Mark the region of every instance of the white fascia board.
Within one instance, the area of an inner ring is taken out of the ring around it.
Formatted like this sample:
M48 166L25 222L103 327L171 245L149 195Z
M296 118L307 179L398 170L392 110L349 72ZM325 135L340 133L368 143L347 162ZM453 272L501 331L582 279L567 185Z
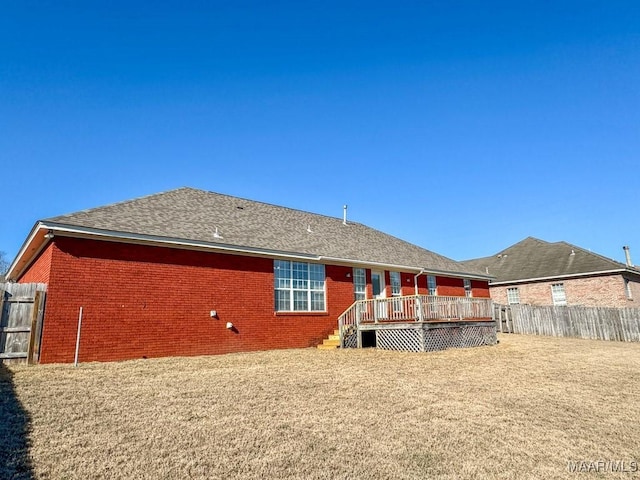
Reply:
M615 269L613 270L609 270L589 272L574 274L559 275L555 276L531 278L496 282L490 282L490 286L497 286L513 284L518 284L536 282L558 280L569 279L588 276L598 276L622 273L629 270L625 269Z
M325 261L341 264L384 268L386 270L409 272L414 272L418 274L426 274L445 275L450 277L489 280L494 277L447 271L432 269L426 269L421 267L382 263L378 262L363 261L325 256L320 256L319 259Z
M16 279L15 270L20 261L25 254L39 232L41 230L42 222L37 222L32 229L30 233L27 238L22 245L16 256L10 265L5 275L6 280ZM30 264L32 259L36 257L41 251L45 247L46 242L45 242L36 249L35 253L31 254L30 258L27 264Z
M318 255L295 253L250 247L244 247L227 244L168 237L104 230L50 223L42 226L53 231L54 235L87 238L95 238L126 243L130 243L161 246L171 246L185 249L206 250L220 250L231 253L238 253L251 255L270 256L308 260L319 260Z

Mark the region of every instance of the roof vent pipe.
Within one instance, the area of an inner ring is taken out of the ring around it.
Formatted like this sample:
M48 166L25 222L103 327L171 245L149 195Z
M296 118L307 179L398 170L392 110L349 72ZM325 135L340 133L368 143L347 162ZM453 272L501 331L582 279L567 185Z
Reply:
M346 225L347 225L347 210L348 206L345 204L343 207L343 224Z
M623 249L625 253L626 263L626 264L628 267L632 267L633 265L632 261L631 260L630 250L629 246L623 246Z

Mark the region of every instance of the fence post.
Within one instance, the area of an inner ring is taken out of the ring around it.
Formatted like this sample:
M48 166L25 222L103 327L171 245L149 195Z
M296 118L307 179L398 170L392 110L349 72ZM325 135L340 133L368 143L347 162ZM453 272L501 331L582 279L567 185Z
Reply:
M41 293L40 291L36 291L34 297L31 315L31 327L28 344L27 351L27 364L34 364L34 358L33 360L35 342L37 322L39 314L39 310Z

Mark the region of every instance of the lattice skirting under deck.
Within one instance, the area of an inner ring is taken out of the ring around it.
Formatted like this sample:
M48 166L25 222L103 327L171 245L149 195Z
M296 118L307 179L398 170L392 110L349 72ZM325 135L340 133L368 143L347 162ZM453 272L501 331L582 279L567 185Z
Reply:
M379 328L375 330L377 348L386 350L409 351L418 352L443 350L449 348L466 348L487 345L495 345L497 341L495 325L492 324L488 326L474 325L433 327L432 325L418 325L405 328ZM357 337L355 333L345 338L345 348L355 348L357 344Z

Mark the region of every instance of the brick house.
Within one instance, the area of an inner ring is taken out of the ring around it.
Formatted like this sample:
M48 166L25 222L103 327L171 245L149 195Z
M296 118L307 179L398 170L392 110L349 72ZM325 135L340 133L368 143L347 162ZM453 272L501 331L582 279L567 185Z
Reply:
M493 276L490 285L491 296L497 304L566 305L621 307L635 306L640 299L640 270L632 265L628 249L626 246L626 263L621 263L565 242L549 242L529 237L492 256L460 262L471 268L479 269Z
M40 363L71 362L74 358L79 310L83 309L80 351L80 361L103 361L181 355L195 355L315 346L336 328L339 316L357 300L419 294L424 295L489 298L488 276L447 258L361 224L335 218L190 188L180 189L38 221L33 228L7 273L10 281L47 283L47 296L40 347Z

